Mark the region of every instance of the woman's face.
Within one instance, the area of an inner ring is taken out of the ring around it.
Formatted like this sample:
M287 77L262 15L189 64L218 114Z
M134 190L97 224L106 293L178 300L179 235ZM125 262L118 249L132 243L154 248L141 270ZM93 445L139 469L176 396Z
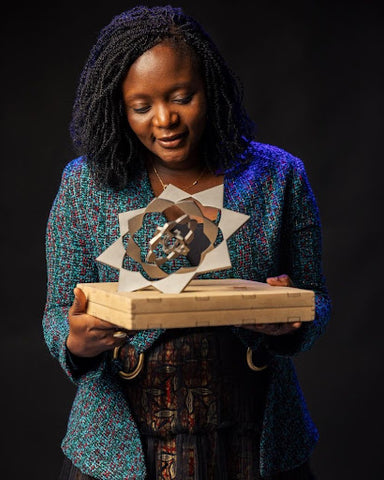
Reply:
M179 169L188 168L198 163L199 146L205 126L206 108L206 100L203 82L196 64L186 52L180 51L166 43L160 43L140 56L131 66L122 86L123 99L125 104L128 122L133 132L152 155L152 159L159 161L169 168Z

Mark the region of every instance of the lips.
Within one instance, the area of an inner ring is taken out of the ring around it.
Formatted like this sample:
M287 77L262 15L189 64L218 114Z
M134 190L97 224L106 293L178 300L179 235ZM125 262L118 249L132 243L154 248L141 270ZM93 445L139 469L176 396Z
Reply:
M168 148L170 149L179 147L182 143L187 135L187 132L183 132L183 133L167 136L156 138L156 142L161 146L164 148Z

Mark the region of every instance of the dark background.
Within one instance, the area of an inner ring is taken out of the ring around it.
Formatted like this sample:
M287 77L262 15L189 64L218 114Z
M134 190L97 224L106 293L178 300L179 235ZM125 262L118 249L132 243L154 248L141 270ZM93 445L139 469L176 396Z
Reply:
M321 438L313 458L313 465L320 480L381 478L383 459L381 436L383 431L381 385L383 379L382 342L382 211L383 39L383 18L379 2L299 1L283 2L238 0L234 2L201 0L174 2L199 20L211 34L232 67L243 80L247 108L258 126L259 140L280 146L303 159L320 207L324 236L324 266L334 304L331 326L311 352L296 358L300 380L313 417L320 430ZM62 169L74 156L68 132L72 104L81 69L99 30L116 14L137 4L131 1L85 2L78 0L46 5L37 2L3 7L1 25L1 136L1 223L2 290L1 369L2 456L1 478L51 480L56 478L61 464L60 443L75 390L47 351L42 339L41 322L45 292L44 232L50 206L57 190Z

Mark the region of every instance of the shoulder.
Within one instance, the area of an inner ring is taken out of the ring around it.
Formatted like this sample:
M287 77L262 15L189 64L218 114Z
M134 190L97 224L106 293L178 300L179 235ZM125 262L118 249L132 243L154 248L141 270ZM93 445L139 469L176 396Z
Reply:
M89 167L85 158L83 157L78 157L68 163L65 167L62 174L60 188L70 191L77 195L81 193L87 195L93 192L99 191L92 177Z
M93 179L86 161L83 157L79 157L69 162L64 168L61 177L60 185L56 197L56 203L69 204L80 210L85 205L87 209L92 204L98 201L102 193L97 187Z
M256 142L252 142L247 153L248 158L250 159L249 164L250 167L254 167L263 168L269 170L275 170L283 172L286 172L294 170L303 170L304 166L302 160L283 149L279 147L267 144Z
M65 167L63 171L63 179L67 179L67 180L85 177L89 177L89 169L85 157L78 157L68 163Z
M279 147L257 142L251 142L248 148L244 153L242 157L243 163L231 173L232 178L239 181L243 180L249 182L253 181L262 183L271 181L279 183L284 183L289 182L295 178L306 177L305 168L303 162L297 157Z

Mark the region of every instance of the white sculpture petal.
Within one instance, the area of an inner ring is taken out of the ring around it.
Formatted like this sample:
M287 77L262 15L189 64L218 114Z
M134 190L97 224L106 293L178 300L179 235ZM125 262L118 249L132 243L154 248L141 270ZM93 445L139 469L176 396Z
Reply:
M128 231L128 221L132 218L141 214L145 214L146 208L141 208L143 209L134 210L121 213L119 215L118 214L120 231L121 235L126 234Z
M171 184L169 184L165 190L158 196L158 198L173 201L171 202L176 203L184 199L191 197L191 195L175 186Z
M180 293L188 284L192 280L195 275L195 271L191 272L185 273L176 273L172 274L167 277L156 282L152 282L153 286L164 293Z
M234 211L223 208L221 212L220 222L219 223L219 227L223 234L224 239L226 240L237 230L250 218L248 215L239 213Z
M223 184L210 188L192 195L192 197L202 204L202 205L207 206L213 207L219 209L223 209L224 189L224 185Z
M209 271L221 270L231 268L231 262L227 245L227 244L224 240L222 243L206 254L203 260L198 267L195 274L205 273Z
M96 258L96 261L119 269L121 268L125 253L125 249L123 244L122 237L119 237L116 241L101 254Z
M119 292L126 291L133 291L142 289L151 285L151 282L146 279L142 276L140 272L135 272L124 269L120 269L118 289Z

